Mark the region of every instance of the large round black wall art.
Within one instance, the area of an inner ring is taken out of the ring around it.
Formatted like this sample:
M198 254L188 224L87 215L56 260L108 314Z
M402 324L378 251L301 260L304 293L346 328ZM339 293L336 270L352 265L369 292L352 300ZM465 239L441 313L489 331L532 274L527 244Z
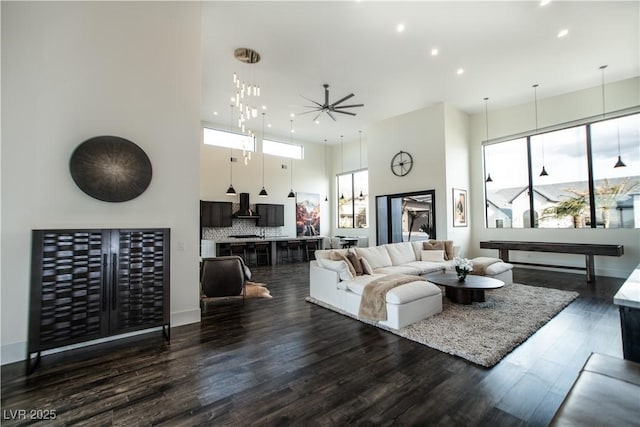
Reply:
M70 164L70 173L75 183L83 192L96 199L108 202L122 202L134 199L144 192L150 183L152 176L152 168L150 160L144 151L136 144L126 139L114 136L99 136L88 139L77 147L71 155Z

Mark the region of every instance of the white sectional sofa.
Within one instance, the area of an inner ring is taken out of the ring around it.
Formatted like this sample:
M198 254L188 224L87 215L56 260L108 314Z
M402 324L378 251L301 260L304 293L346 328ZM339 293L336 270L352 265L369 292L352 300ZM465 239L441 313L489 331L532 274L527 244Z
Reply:
M397 273L420 276L444 269L454 269L453 261L422 261L423 242L405 242L365 248L358 247L350 249L319 250L315 253L316 261L311 261L310 272L310 296L326 304L357 316L364 287L367 283L385 275ZM430 282L416 281L391 289L386 295L387 319L378 323L395 329L399 329L442 311L442 293L440 288ZM364 259L372 274L353 276L345 271L345 267L340 268L340 261L331 261L333 251L346 256L349 251ZM512 283L511 264L500 262L486 268L486 275L501 280L506 283Z

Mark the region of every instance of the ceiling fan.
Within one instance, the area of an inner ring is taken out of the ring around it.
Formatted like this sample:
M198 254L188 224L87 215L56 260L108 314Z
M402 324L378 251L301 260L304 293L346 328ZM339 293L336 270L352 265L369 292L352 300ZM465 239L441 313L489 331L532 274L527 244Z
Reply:
M325 113L335 121L337 120L332 113L339 113L354 116L357 114L355 113L342 110L348 108L363 107L365 104L338 105L341 104L355 95L352 93L344 97L333 103L329 103L329 84L324 84L325 97L324 104L314 101L302 95L301 96L316 105L305 107L312 109L310 110L299 114L305 114L317 112L318 113L313 120L315 121L322 113Z

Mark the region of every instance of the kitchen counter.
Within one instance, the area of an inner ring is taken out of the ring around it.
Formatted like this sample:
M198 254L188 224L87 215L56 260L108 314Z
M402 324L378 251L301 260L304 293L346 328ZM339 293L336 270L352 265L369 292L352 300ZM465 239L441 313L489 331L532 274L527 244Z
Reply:
M621 322L623 350L624 358L636 362L640 362L640 265L638 265L627 279L623 285L614 296L614 304L619 305L619 310Z
M270 242L270 249L271 265L277 265L277 242L295 240L301 241L314 240L319 240L319 249L323 249L325 236L302 236L298 237L290 236L271 236L263 238L257 237L238 238L230 237L212 240L201 240L201 258L214 257L219 253L219 245L222 244L245 243L266 242Z

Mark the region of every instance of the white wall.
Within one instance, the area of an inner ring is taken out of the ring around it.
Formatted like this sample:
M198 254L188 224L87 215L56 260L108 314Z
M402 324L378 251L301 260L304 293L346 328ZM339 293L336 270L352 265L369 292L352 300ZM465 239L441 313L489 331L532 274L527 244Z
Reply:
M447 218L447 231L446 238L454 241L456 245L460 247L460 256L467 256L470 251L471 241L471 231L469 218L472 214L470 210L471 203L468 201L474 197L470 190L470 160L468 144L469 138L469 116L449 105L445 104L444 116L446 157L446 178L447 188L445 189L446 201L445 205ZM454 227L453 188L467 191L467 226Z
M496 250L479 250L479 242L485 240L509 240L617 244L624 244L626 254L620 258L612 257L596 257L596 274L615 277L625 277L633 270L640 260L640 229L501 229L485 228L484 191L484 174L482 166L482 153L481 142L486 139L485 122L485 113L471 116L471 136L470 141L472 196L471 200L472 248L471 255L496 256ZM539 128L551 126L602 114L601 86L545 99L542 85L539 91L538 110ZM529 103L492 111L489 102L489 138L494 139L523 132L533 131L534 127L534 104ZM606 84L606 111L610 112L640 105L640 77ZM553 263L577 266L584 266L584 257L576 255L542 254L527 252L513 252L512 259L527 262Z
M233 150L232 156L238 158L238 162L233 163L233 185L237 193L249 193L250 204L260 203L281 204L285 205L285 227L281 230L284 235L295 236L295 199L286 198L292 185L294 192L316 193L320 195L321 235L329 235L331 230L329 203L323 201L329 190L329 182L325 169L325 146L321 144L293 140L293 143L304 145L304 160L292 160L292 170L290 159L271 155L265 155L264 164L264 184L269 196L265 198L259 198L258 194L262 187L262 155L261 136L258 136L257 153L252 153L252 158L245 167L242 150ZM229 201L239 204L239 196L226 196L225 192L230 183L230 149L200 144L200 199L211 201ZM225 126L211 126L223 130ZM277 141L282 139L270 137ZM283 163L288 169L282 168ZM268 140L270 135L266 134Z
M454 239L464 255L470 238L470 228L453 228L452 188L469 189L468 124L468 116L449 105L443 103L378 122L372 125L369 132L369 170L372 219L369 234L370 244L376 243L375 214L375 196L432 189L436 191L435 199L436 209L436 237L440 239ZM403 177L394 176L390 168L391 158L400 150L408 152L412 155L414 163L411 172Z
M170 227L172 235L171 266L171 325L199 321L198 266L198 146L200 139L199 111L201 78L200 27L200 4L192 2L2 2L2 191L1 352L2 364L22 359L26 356L30 276L30 230L36 228L61 228ZM153 178L147 191L132 201L121 203L106 203L91 198L78 189L70 177L68 165L70 155L76 146L90 137L107 134L124 137L138 144L149 155L153 168Z

